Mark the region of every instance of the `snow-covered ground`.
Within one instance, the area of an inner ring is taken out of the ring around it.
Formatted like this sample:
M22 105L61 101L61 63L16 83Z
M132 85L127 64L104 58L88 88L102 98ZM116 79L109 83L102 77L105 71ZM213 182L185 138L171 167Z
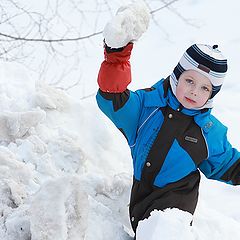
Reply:
M67 93L53 88L45 83L39 82L22 65L0 62L0 69L0 215L0 240L9 240L129 240L131 233L128 217L128 207L132 168L130 152L122 135L98 109L94 97L79 100L79 89L72 90ZM229 2L221 0L182 0L173 5L186 20L166 9L154 15L159 28L152 19L148 30L135 46L132 58L133 83L129 86L133 89L147 87L170 73L187 47L194 42L202 43L217 44L229 59L229 73L221 93L216 96L213 113L229 127L229 139L236 148L240 149L239 134L240 109L239 100L240 81L239 83L240 37L237 26L240 20L240 3L236 0ZM201 183L199 201L192 227L186 224L191 216L179 210L160 212L153 212L152 217L140 223L145 228L139 228L139 240L148 239L143 229L153 228L151 221L155 220L155 239L188 240L223 240L240 239L240 210L239 206L240 188L205 179L203 175ZM99 66L103 58L102 47L102 36L94 38L95 45L89 52L89 58L84 60L88 74L85 74L84 84L85 92L97 92L96 78Z

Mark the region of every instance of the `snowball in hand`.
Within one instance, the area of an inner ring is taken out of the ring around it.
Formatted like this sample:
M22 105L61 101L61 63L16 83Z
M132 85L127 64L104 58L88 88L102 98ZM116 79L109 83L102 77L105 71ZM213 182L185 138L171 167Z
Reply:
M138 40L141 36L147 29L149 24L150 16L149 11L147 7L144 3L139 3L135 2L135 3L120 7L117 12L115 17L108 22L105 27L103 33L104 38L107 45L112 48L118 48L126 46L130 42Z

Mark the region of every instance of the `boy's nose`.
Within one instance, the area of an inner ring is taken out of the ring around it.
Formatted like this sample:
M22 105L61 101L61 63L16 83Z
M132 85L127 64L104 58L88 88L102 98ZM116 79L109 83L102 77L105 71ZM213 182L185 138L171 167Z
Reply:
M191 92L191 96L192 95L196 96L197 94L197 92L194 88Z

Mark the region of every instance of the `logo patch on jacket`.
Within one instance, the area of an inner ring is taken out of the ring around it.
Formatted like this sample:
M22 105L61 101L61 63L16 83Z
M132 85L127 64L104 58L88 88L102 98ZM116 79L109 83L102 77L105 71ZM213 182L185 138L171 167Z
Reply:
M193 143L197 143L198 141L198 139L190 136L185 136L185 140Z

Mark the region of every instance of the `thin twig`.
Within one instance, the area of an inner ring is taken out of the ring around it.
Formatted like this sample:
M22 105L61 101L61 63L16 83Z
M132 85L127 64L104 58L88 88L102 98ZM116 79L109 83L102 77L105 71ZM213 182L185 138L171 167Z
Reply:
M51 39L45 39L31 38L17 37L3 33L0 33L0 37L1 36L12 39L17 41L21 41L36 42L46 42L48 43L59 42L76 41L90 38L94 36L102 34L102 31L101 31L99 32L98 32L88 35L82 37L70 38Z
M180 0L173 0L163 6L154 10L150 11L150 14L154 14L159 11L163 9L176 2Z

